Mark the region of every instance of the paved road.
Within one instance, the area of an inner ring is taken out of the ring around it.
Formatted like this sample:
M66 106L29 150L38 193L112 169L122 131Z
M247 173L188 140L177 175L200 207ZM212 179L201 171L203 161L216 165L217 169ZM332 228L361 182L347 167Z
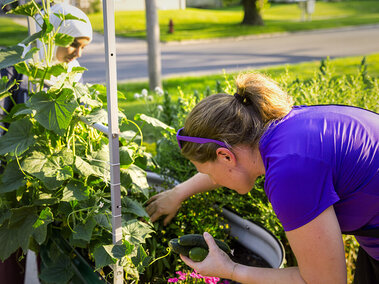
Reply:
M170 77L182 75L192 75L221 73L225 70L233 71L277 65L297 63L307 61L319 60L328 56L332 58L339 57L370 54L379 52L379 24L366 26L304 32L249 37L237 39L230 39L180 43L167 43L161 45L162 55L162 77ZM142 80L147 80L148 75L147 66L147 44L143 41L117 38L116 47L118 82ZM82 66L89 68L84 74L84 81L94 83L105 83L105 65L103 36L97 34L92 42L88 47L80 61Z

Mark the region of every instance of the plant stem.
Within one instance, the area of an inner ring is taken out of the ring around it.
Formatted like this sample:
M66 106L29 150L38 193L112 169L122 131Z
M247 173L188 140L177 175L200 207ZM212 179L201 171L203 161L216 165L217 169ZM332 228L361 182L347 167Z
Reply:
M9 113L3 106L0 106L0 107L6 114L10 114Z
M145 124L145 120L142 125L141 128L138 125L134 122L128 119L126 120L129 122L130 122L135 125L139 132L141 137L141 142L140 146L144 145L143 144L143 134L141 129ZM136 138L137 134L137 132L133 137L128 143L127 146Z
M9 130L0 124L0 128L7 132Z

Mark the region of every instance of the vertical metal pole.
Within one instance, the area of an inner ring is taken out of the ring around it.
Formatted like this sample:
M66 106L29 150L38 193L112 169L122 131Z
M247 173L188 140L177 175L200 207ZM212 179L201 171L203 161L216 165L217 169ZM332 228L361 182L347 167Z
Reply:
M122 240L121 207L120 178L119 136L118 117L117 86L116 50L115 33L114 8L113 0L104 0L103 3L104 30L106 69L107 98L108 110L108 127L109 131L108 135L109 141L110 165L110 183L112 207L112 224L113 244L121 244ZM113 266L114 276L114 284L123 284L123 267L116 264Z
M161 61L160 38L160 33L156 0L145 0L145 7L147 39L148 47L148 61L149 83L149 89L154 91L155 87L162 87L161 78Z

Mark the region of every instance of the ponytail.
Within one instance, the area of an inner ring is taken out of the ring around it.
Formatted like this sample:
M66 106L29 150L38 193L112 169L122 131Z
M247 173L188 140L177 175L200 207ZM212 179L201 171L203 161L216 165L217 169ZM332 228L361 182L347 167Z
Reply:
M293 101L291 97L279 87L277 83L271 79L263 75L256 73L243 73L238 75L235 81L236 83L237 94L242 98L242 103L246 105L253 105L258 111L261 118L265 123L282 118L292 109Z
M216 94L208 97L199 102L189 114L184 125L183 135L207 138L219 140L232 147L239 144L246 144L254 147L258 145L260 139L269 123L282 118L289 113L293 105L292 98L277 85L274 81L263 75L256 73L239 74L236 80L236 85L237 91L234 96L226 94ZM216 149L221 146L213 143L199 144L188 142L184 142L182 146L182 154L189 159L198 162L214 161L216 158Z

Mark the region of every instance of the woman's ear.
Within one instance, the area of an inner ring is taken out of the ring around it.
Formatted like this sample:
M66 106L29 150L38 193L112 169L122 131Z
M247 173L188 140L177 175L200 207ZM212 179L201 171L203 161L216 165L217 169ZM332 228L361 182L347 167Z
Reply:
M229 149L220 147L216 151L217 159L218 161L226 164L232 166L236 164L236 158L235 156Z

